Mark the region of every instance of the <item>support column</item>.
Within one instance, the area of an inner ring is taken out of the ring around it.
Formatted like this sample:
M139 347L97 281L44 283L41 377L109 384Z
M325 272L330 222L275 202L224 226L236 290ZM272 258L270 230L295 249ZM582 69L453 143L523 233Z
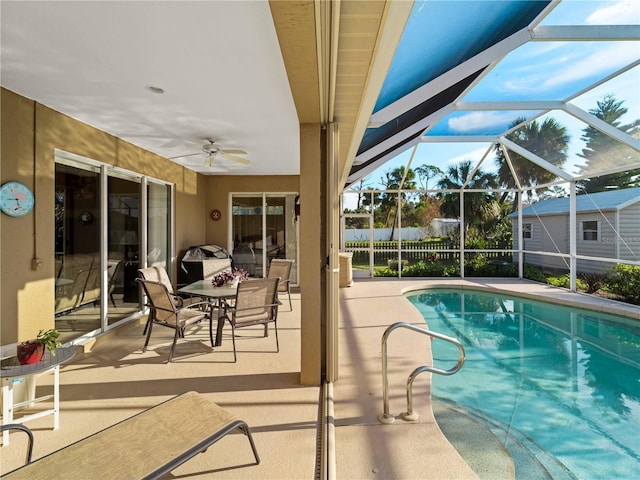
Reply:
M299 234L300 252L299 279L301 298L301 359L300 382L304 385L319 385L321 380L322 360L321 354L323 346L322 319L325 311L323 282L326 259L323 254L322 231L323 194L322 189L322 155L323 155L321 126L317 124L300 124L301 161L300 166L300 230Z

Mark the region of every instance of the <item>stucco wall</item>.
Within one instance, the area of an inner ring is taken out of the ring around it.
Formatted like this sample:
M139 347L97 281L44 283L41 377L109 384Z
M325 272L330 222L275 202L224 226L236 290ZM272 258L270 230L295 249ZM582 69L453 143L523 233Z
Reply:
M175 184L176 252L185 245L205 242L205 224L202 220L206 214L206 178L174 163L2 88L0 92L1 111L0 122L1 158L0 183L14 180L22 182L34 190L36 203L33 211L25 217L15 219L0 214L0 327L0 343L5 344L32 338L40 328L52 328L54 324L54 149L58 149L146 175ZM36 270L32 269L32 260L36 256L42 263Z

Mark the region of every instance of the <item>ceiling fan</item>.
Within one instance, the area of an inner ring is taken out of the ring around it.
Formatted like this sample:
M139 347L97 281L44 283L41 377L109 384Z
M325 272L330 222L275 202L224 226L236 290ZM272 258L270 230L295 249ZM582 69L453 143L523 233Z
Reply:
M206 156L204 162L204 167L211 167L216 159L222 158L240 163L247 166L250 162L248 159L237 156L238 155L245 155L248 153L243 150L224 150L218 145L217 145L213 139L207 139L205 144L201 148L202 152L193 153L170 158L173 159L182 158L197 155L201 155L203 152Z

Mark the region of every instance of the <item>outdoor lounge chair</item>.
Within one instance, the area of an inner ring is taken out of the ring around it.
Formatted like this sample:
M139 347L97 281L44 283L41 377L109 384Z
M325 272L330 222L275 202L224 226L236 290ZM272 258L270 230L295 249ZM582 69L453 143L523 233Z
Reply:
M15 430L21 431L28 435L28 439L27 450L25 464L31 463L33 449L33 445L34 439L31 430L27 427L21 424L14 424L10 423L8 424L0 425L0 432Z
M167 362L171 362L175 349L176 344L179 337L184 335L184 332L187 327L208 318L209 322L210 337L213 345L213 340L211 320L211 312L212 310L210 302L203 302L193 303L187 306L177 307L172 294L170 293L165 285L161 283L139 278L135 280L141 283L147 296L150 306L151 311L145 328L147 329L145 343L142 351L145 352L149 342L153 325L155 324L174 329L175 333L174 338Z
M16 469L2 476L10 480L57 479L87 479L110 478L122 480L156 479L167 478L167 474L195 456L205 452L208 448L231 432L240 430L248 439L256 466L261 462L248 424L199 393L191 391L176 396L166 401ZM29 429L18 424L24 432Z
M264 337L268 337L268 323L274 323L277 352L279 352L277 321L278 306L277 293L279 278L266 278L264 279L253 279L240 282L233 305L224 305L224 313L232 328L232 336L234 355L234 363L237 359L235 338L236 336L235 329L258 325L264 325Z
M292 311L292 307L290 291L290 277L292 266L294 260L286 259L272 259L269 267L268 278L280 278L280 281L278 285L278 292L287 293L290 309Z

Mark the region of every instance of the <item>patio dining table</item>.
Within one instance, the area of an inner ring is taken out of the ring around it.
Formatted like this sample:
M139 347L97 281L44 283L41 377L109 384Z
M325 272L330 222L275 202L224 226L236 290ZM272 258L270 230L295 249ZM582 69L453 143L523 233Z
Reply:
M235 298L237 291L237 284L230 286L225 286L217 287L213 285L211 280L200 280L178 289L178 293L183 294L208 298L211 301L217 301L218 312L216 334L214 346L220 346L222 341L222 332L225 320L225 316L224 307L229 299Z

